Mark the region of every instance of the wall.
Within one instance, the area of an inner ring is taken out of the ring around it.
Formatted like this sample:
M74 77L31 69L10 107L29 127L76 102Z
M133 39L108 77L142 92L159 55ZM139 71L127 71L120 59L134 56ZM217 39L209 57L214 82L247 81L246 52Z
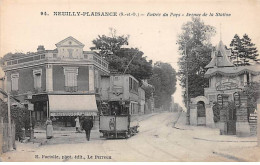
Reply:
M202 96L199 96L195 98L191 98L190 111L190 124L195 126L199 124L198 120L198 116L197 103L200 101L204 102L205 106L205 113L206 117L202 119L204 120L203 123L205 123L207 127L213 127L214 129L215 125L214 120L214 116L213 112L212 107L209 103L208 99L206 97Z
M63 66L58 65L54 65L52 66L53 68L53 91L64 91L65 83L65 78Z
M26 92L30 91L33 92L34 90L34 81L33 70L36 69L42 69L41 83L42 87L42 91L45 91L46 89L46 71L44 66L38 66L40 67L26 68L21 69L17 70L9 71L7 73L7 80L10 85L11 83L11 74L14 73L19 73L18 88L18 94L28 93Z
M63 67L74 67L74 66L69 66L53 65L53 91L64 91L65 84L65 80L64 69ZM89 91L89 67L87 66L81 66L79 67L78 68L77 83L78 91Z
M78 75L77 79L78 91L88 91L89 89L89 70L88 66L82 66L78 68Z

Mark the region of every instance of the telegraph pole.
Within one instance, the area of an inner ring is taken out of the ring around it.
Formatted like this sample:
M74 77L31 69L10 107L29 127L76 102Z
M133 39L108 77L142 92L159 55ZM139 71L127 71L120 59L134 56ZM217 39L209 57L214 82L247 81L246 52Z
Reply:
M257 104L257 146L260 147L260 98L258 95ZM260 89L258 89L258 93L260 93Z
M12 131L11 126L11 109L10 105L11 107L10 102L10 85L8 84L9 85L8 88L7 96L8 106L8 138L9 136L8 140L8 144L10 151L14 148L13 147L11 144L12 144L12 134L11 129Z
M185 86L186 90L186 106L187 110L186 119L186 124L189 125L190 125L190 112L189 103L189 99L188 84L188 55L186 51L187 47L186 48L187 41L185 44L185 50L186 64L186 88Z

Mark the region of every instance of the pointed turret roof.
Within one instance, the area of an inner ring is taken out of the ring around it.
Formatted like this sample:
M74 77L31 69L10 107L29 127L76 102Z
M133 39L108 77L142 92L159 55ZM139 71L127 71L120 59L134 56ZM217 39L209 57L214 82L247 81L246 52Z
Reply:
M228 56L230 56L230 50L227 50L224 45L222 41L220 39L220 41L217 47L216 51L212 52L213 53L215 54L212 54L212 60L210 62L205 68L223 67L232 67L235 65L229 60Z

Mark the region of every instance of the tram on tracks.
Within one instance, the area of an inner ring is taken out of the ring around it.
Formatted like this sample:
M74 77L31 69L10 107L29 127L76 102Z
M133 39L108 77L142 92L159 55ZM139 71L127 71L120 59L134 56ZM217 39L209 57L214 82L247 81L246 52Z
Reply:
M103 134L102 138L128 138L138 133L139 121L138 122L139 115L143 112L139 111L142 109L140 102L140 98L139 94L141 89L139 89L139 83L137 79L130 75L112 75L101 77L101 91L100 100L98 105L100 114L99 117L99 131Z

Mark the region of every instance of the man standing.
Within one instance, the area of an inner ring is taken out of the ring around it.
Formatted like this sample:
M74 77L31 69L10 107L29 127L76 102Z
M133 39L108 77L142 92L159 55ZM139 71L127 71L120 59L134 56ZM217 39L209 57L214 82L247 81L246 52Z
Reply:
M88 116L86 117L85 117L83 121L82 126L86 133L86 137L89 142L90 139L90 133L93 126L93 122L92 117Z

